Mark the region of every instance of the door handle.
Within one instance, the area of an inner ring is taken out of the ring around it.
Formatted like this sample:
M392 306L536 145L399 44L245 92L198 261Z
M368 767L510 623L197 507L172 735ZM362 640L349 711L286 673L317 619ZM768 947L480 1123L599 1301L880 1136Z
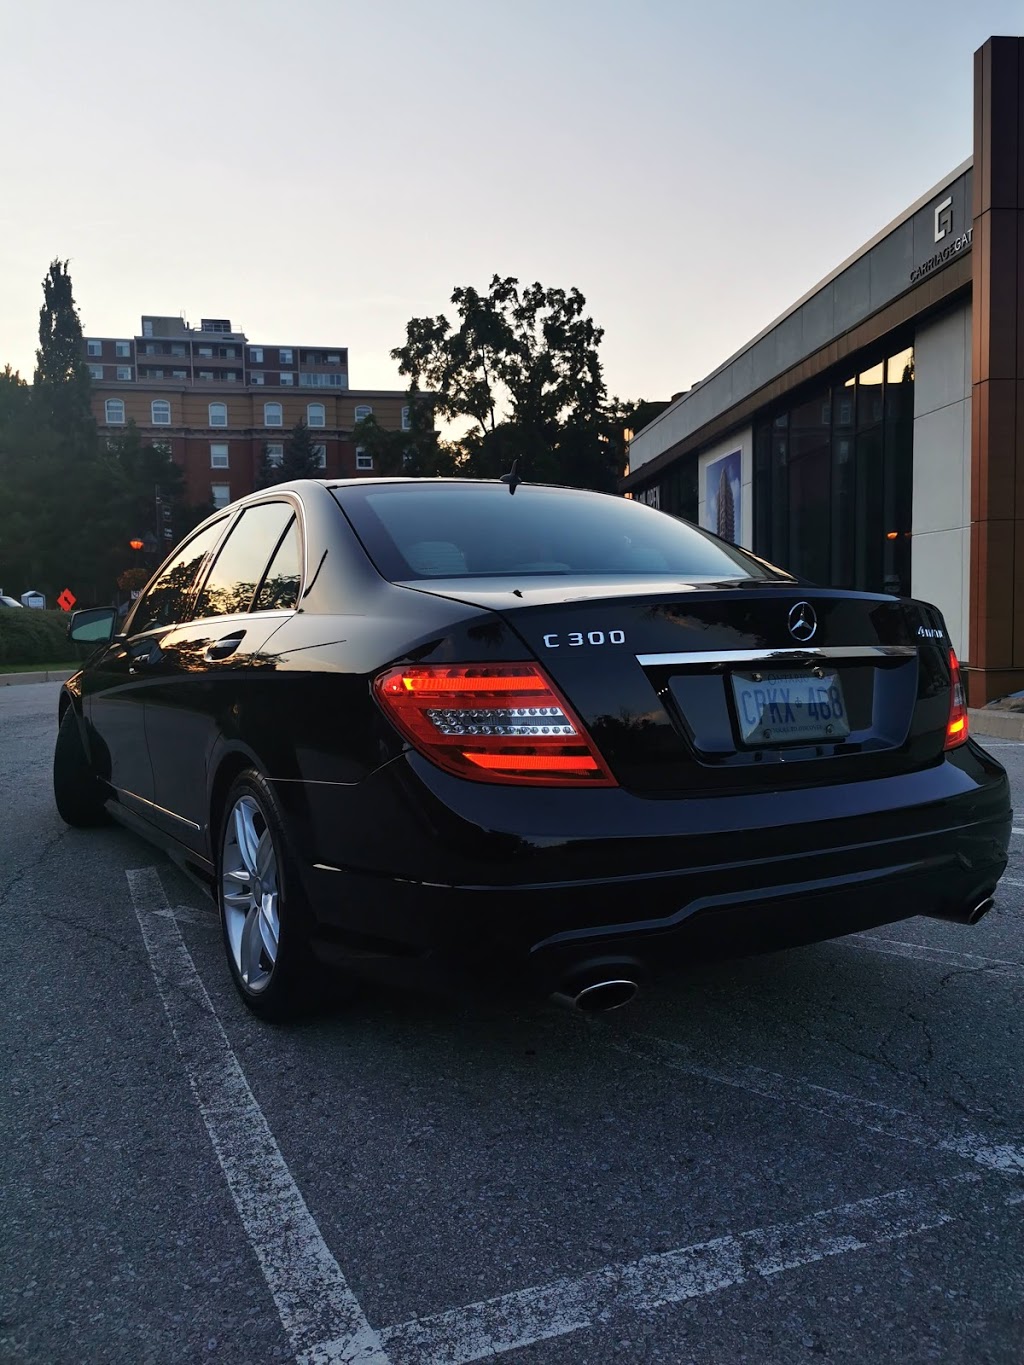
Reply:
M245 632L241 631L224 637L208 646L204 653L205 662L214 662L225 659L237 650L242 642Z

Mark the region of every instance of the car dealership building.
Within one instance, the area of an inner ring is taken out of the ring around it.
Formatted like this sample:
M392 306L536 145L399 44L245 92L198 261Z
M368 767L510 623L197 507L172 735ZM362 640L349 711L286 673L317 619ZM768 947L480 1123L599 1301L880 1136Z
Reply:
M971 705L1024 688L1024 38L991 38L974 56L974 156L956 169L697 386L682 394L632 440L624 492L695 521L818 583L919 596L940 606L967 674Z

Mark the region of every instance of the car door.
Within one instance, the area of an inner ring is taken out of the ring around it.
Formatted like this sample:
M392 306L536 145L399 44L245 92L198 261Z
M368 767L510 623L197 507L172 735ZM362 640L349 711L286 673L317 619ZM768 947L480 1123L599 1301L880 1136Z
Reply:
M146 818L153 818L154 783L145 730L144 710L160 648L161 633L190 614L192 591L204 562L224 532L228 518L222 518L191 537L172 555L126 619L123 632L116 634L101 655L86 668L82 676L83 709L88 729L91 758L96 772L115 789L120 799Z
M300 582L301 542L297 518L298 504L280 496L244 507L210 565L197 594L191 620L166 633L160 640L160 654L152 669L146 707L146 734L153 772L157 819L185 845L204 855L207 847L207 769L220 738L237 730L240 707L244 706L246 683L254 671L268 664L263 647L297 605Z

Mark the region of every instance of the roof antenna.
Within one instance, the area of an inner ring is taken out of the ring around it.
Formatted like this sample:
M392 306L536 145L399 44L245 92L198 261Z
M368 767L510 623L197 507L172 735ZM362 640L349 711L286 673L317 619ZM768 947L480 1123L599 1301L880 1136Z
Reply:
M519 460L517 457L513 462L510 471L501 477L501 482L507 484L509 489L510 495L514 495L515 489L523 480L519 478L518 471Z

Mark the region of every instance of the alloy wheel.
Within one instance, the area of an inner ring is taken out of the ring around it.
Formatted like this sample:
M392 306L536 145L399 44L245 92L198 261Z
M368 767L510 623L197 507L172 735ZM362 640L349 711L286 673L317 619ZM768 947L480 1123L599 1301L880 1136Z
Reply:
M221 894L226 936L238 976L249 992L258 993L266 989L272 978L277 959L280 933L278 863L272 835L259 804L251 795L241 795L231 808L224 829L221 864Z

